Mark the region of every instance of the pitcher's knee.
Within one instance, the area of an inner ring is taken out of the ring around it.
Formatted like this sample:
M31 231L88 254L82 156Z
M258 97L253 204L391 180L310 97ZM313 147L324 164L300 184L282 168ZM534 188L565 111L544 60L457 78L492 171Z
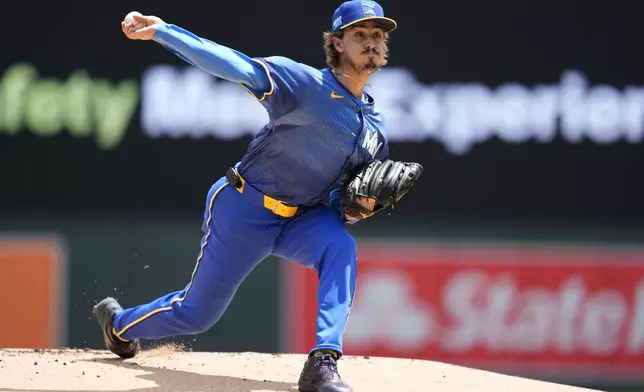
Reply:
M197 319L191 326L191 333L194 334L198 334L203 333L210 329L211 327L215 325L219 318L214 318L216 319Z

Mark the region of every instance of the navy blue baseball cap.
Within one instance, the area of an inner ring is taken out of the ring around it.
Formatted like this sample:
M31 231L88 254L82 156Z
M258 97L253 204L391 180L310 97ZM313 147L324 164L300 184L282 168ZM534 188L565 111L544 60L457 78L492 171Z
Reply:
M397 27L397 23L393 19L385 17L383 7L373 0L350 0L342 3L335 11L332 18L332 32L337 32L353 24L363 21L371 21L376 22L383 27L386 33L393 30Z

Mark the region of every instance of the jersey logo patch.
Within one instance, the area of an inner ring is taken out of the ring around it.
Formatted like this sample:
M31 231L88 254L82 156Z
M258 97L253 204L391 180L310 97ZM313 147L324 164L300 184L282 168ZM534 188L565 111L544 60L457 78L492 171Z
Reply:
M331 93L331 98L338 99L344 98L344 96L338 95L333 91Z
M367 133L363 141L362 146L373 158L382 146L382 142L379 142L378 132L375 131L368 127Z

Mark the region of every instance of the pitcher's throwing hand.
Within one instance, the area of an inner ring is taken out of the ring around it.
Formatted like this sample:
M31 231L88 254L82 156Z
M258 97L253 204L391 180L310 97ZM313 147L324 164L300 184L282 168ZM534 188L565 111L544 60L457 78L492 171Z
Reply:
M164 23L163 20L155 16L149 16L137 14L133 14L132 16L135 21L128 23L125 20L121 22L121 27L123 32L129 39L138 40L152 40L159 24Z

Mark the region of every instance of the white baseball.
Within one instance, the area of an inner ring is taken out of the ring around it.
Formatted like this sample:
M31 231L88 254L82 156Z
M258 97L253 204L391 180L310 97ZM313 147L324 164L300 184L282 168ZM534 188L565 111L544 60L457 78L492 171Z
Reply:
M131 11L126 15L124 20L125 24L129 24L136 23L136 20L134 19L134 15L142 16L142 14L140 12L136 11Z

